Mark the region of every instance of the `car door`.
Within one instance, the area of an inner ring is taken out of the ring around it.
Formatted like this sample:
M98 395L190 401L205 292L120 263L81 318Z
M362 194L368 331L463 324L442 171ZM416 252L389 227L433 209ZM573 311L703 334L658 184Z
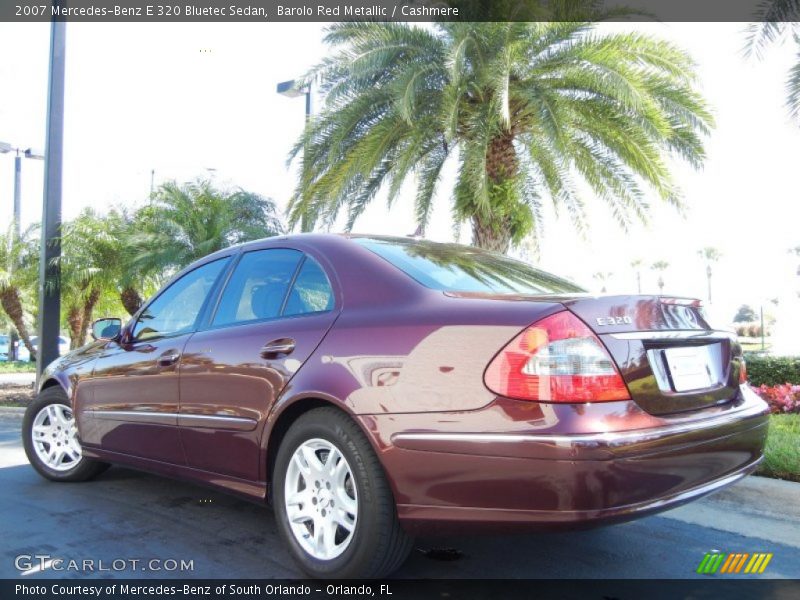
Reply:
M260 442L266 418L273 403L291 378L316 348L336 318L334 294L329 280L319 263L297 250L285 249L263 249L244 253L233 270L206 329L196 332L186 345L180 371L181 402L178 423L188 465L202 470L253 481L259 479Z
M230 258L224 257L202 265L183 275L158 294L138 315L135 321L126 328L119 341L109 342L97 360L78 411L82 443L108 451L183 465L185 461L177 430L177 415L179 403L178 371L184 346L194 330L213 289Z

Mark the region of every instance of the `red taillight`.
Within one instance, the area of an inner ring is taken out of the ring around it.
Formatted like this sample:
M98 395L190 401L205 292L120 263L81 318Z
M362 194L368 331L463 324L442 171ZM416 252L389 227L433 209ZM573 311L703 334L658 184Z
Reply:
M608 352L594 333L579 319L567 310L550 316L528 327L508 344L491 362L485 373L485 383L490 390L499 395L520 400L555 402L585 402L623 400L631 399L628 390Z
M739 382L741 384L745 384L747 381L747 375L746 362L744 358L740 359Z

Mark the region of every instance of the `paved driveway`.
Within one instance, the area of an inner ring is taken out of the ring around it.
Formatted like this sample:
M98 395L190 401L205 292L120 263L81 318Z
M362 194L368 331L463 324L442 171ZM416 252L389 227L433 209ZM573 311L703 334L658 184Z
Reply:
M44 481L28 465L19 440L20 416L0 413L0 577L18 577L13 558L22 554L47 554L58 558L103 560L108 566L114 559L193 560L192 578L300 577L299 572L283 548L270 510L203 488L115 467L93 482L78 484L55 484ZM800 486L750 477L734 487L688 506L627 524L588 531L570 533L419 540L416 549L397 577L496 578L554 577L639 578L690 578L705 552L771 552L775 554L763 576L800 578ZM96 573L103 577L166 577L170 572L129 571ZM24 577L29 581L60 574L47 569Z

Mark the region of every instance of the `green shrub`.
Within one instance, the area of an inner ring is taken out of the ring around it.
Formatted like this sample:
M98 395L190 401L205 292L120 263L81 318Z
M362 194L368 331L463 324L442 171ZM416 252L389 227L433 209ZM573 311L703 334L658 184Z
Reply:
M784 384L800 384L800 357L766 357L747 354L746 359L748 381L755 387L763 385L772 386Z

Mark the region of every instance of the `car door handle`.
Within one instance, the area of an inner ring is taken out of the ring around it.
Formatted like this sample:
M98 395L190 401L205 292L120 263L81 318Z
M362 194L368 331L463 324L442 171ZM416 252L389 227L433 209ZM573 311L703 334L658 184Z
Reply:
M279 355L289 355L295 348L295 340L288 338L282 338L284 339L273 340L262 347L259 354L264 358L275 358Z
M160 366L169 366L177 362L180 357L180 353L176 351L168 352L161 355L157 358L157 364Z

